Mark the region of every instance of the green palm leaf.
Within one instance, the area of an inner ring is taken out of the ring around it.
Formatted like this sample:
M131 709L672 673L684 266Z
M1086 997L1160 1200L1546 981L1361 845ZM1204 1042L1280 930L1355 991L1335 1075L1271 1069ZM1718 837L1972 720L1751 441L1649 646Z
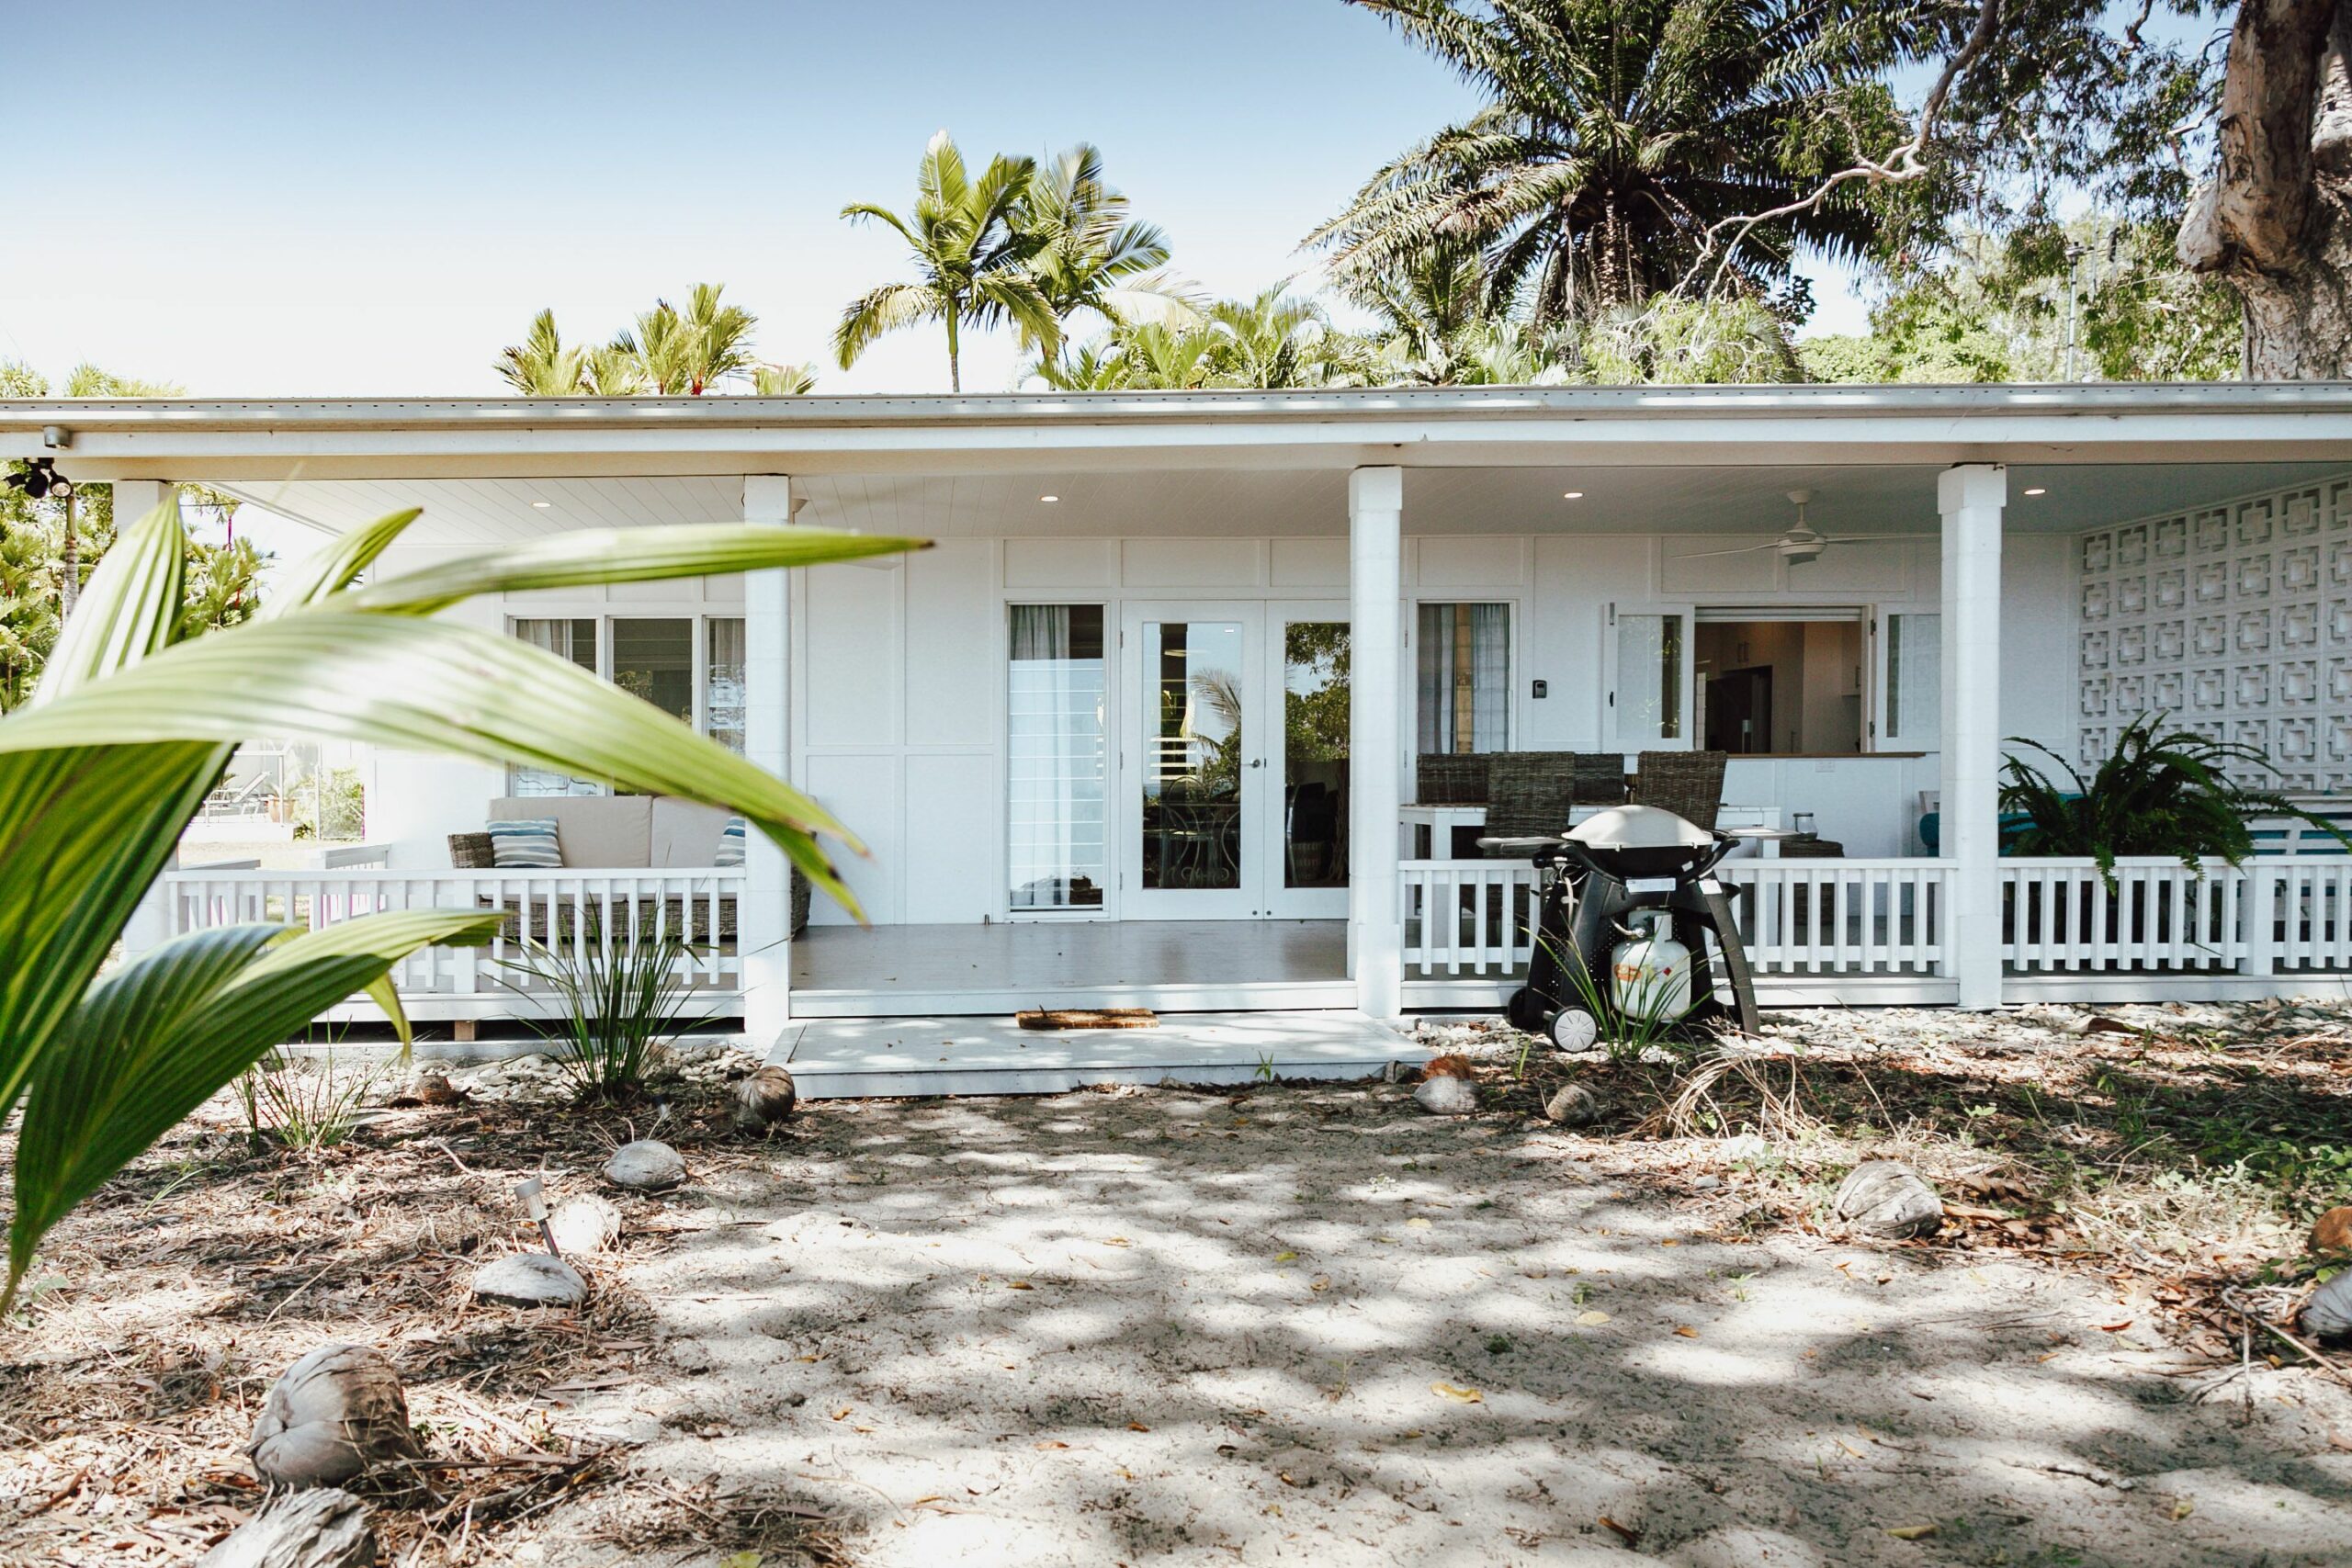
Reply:
M366 916L299 935L267 924L228 927L188 933L141 957L93 988L44 1053L26 1100L16 1160L16 1203L10 1224L9 1279L0 1307L12 1296L41 1237L68 1212L216 1091L329 1006L384 977L394 964L423 946L439 942L489 941L503 919L498 912L421 910Z

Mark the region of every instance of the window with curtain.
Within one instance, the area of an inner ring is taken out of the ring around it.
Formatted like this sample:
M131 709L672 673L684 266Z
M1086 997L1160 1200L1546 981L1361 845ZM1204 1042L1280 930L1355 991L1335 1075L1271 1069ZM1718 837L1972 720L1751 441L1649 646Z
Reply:
M746 666L744 618L679 616L514 618L509 622L510 634L607 680L739 752L743 750ZM517 795L597 795L609 791L605 781L573 778L529 767L509 770L508 793Z
M710 737L739 755L746 749L745 716L747 674L745 621L740 617L715 617L705 622L707 650L704 681L704 729Z
M1886 740L1912 750L1934 750L1939 747L1940 716L1940 615L1934 613L1896 613L1886 616Z
M1034 912L1100 908L1108 876L1107 667L1103 607L1096 604L1016 604L1009 606L1008 836L1011 909Z
M1510 604L1507 603L1423 604L1419 607L1417 673L1418 750L1422 752L1463 753L1502 751L1510 748Z
M537 648L553 653L593 673L601 673L599 639L600 622L594 618L529 618L512 621L512 634ZM509 794L519 796L594 795L604 793L604 785L594 780L581 780L543 769L518 767L509 770Z

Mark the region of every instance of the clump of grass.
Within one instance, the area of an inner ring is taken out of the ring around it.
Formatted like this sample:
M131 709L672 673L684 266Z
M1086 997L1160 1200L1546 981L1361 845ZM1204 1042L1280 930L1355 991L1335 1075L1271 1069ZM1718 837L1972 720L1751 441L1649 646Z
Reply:
M617 1101L636 1097L665 1059L665 1042L701 1019L681 1018L692 994L684 976L690 948L673 933L651 934L632 931L624 937L605 938L592 926L578 942L555 949L532 942L507 966L521 977L505 983L521 996L551 991L561 1010L553 1023L535 1026L556 1047L553 1055L582 1100Z
M357 1072L338 1074L332 1050L314 1056L288 1056L275 1050L239 1077L234 1087L247 1122L249 1145L257 1152L272 1145L307 1154L345 1143L357 1122L357 1112L386 1068L380 1062Z

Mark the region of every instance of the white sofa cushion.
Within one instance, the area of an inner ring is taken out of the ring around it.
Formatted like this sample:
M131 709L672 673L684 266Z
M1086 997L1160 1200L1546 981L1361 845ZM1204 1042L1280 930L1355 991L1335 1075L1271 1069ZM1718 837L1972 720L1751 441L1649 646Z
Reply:
M662 796L652 798L650 824L650 864L656 867L707 867L717 864L721 838L732 815L726 809L674 797Z
M492 801L490 815L494 818L541 817L556 819L563 867L587 869L628 869L650 867L652 797L644 795L508 797Z

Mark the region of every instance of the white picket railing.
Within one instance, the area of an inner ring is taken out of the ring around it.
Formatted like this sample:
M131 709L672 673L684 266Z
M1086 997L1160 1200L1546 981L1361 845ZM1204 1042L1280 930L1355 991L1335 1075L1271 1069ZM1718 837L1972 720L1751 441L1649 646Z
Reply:
M2006 965L2014 972L2235 970L2247 957L2249 941L2240 917L2247 877L2285 861L2257 861L2240 870L2217 858L2191 867L2163 857L2128 857L2115 862L2111 880L2088 858L2005 859L1999 862Z
M1940 861L1910 859L1753 859L1728 861L1717 869L1722 879L1744 890L1731 906L1747 944L1749 964L1757 974L1875 975L1925 976L1943 973L1948 864Z
M1945 863L1928 860L1791 860L1741 859L1720 867L1722 879L1742 889L1731 904L1758 974L1932 975L1943 972ZM1401 863L1405 970L1420 977L1497 976L1522 970L1531 956L1540 877L1533 865L1519 861L1417 860Z
M510 917L492 943L477 948L426 948L394 970L395 987L404 998L502 996L526 978L510 965L523 956L525 941L559 951L581 951L601 932L610 939L674 934L686 945L680 977L696 991L732 991L741 984L733 927L746 873L741 868L525 871L508 870L395 871L379 868L270 871L243 867L172 869L161 878L162 936L227 924L265 921L314 929L358 915L387 910L432 908L506 911Z
M2270 928L2267 934L2275 974L2352 970L2352 859L2338 857L2248 862L2252 881L2248 904Z

